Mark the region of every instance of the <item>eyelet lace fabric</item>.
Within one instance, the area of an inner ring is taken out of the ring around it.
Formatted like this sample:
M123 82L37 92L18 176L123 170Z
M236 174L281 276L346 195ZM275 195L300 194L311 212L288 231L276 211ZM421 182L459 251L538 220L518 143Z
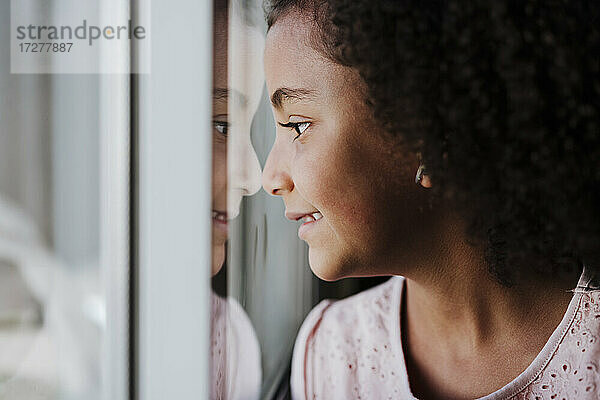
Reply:
M579 305L572 323L554 355L541 373L537 376L535 380L513 399L518 400L525 399L540 400L600 399L600 297L600 290L580 293Z
M210 400L258 400L260 393L262 373L259 343L249 318L239 303L231 298L223 298L211 292L211 334L210 338L211 368L211 387Z
M298 334L293 354L291 384L293 400L380 399L416 399L411 393L400 341L400 302L404 278L394 277L388 281L376 287L340 301L323 301L309 313ZM600 285L584 274L581 278L565 315L545 346L528 368L511 382L495 392L481 398L481 400L568 400L600 400Z
M227 397L226 391L227 375L227 367L230 361L227 360L227 325L228 309L226 299L220 297L211 292L211 334L210 339L211 351L211 399L216 400L225 400Z

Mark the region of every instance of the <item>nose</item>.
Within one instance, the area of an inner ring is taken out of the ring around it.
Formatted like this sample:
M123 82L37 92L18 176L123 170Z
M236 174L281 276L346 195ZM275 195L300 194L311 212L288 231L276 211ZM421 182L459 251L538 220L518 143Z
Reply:
M230 164L232 188L240 191L242 195L250 196L254 194L260 189L261 183L261 170L259 161L250 140L244 140L243 142L238 144L238 148L235 152L237 157L233 157L230 162Z
M261 186L261 170L260 163L256 154L251 144L249 144L247 152L248 167L247 174L247 178L244 183L243 187L245 191L245 195L249 196L253 195L259 191Z
M279 147L276 141L268 156L263 172L262 183L264 190L268 193L275 196L279 195L283 195L292 191L294 187L293 181L289 173L289 166L284 153Z

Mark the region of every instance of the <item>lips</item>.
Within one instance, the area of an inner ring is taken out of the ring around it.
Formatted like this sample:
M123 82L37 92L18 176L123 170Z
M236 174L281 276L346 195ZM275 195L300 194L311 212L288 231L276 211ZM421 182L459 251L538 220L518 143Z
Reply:
M302 223L298 230L298 236L304 240L309 231L318 226L317 222L323 218L323 216L320 211L304 211L302 212L286 211L285 216L289 219L295 221L301 221Z
M318 211L302 212L286 211L285 215L287 219L294 221L302 220L304 222L313 222L318 220L322 218L322 214Z
M222 222L227 222L227 214L228 213L215 210L212 210L212 218L215 220Z
M212 210L212 218L213 240L213 246L215 243L219 244L223 244L227 240L228 236L228 216L227 212L216 210Z

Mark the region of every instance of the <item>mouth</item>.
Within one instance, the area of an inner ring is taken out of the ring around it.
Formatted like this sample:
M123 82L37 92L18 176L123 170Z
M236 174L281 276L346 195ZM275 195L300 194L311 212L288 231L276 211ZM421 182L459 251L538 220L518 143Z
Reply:
M227 212L220 211L216 210L212 210L212 214L213 228L215 228L226 233L227 233L228 223L228 217Z
M323 215L318 211L310 213L286 213L286 217L292 220L301 221L302 225L298 229L298 234L299 238L305 240L305 237L310 230L314 227L318 225L319 221L323 218Z
M305 215L301 217L297 218L297 220L301 221L304 223L308 223L315 222L319 220L323 217L321 213L319 212L313 212L315 213Z
M220 211L216 210L212 210L212 219L215 220L222 222L227 222L228 218L227 217L227 213L225 212Z

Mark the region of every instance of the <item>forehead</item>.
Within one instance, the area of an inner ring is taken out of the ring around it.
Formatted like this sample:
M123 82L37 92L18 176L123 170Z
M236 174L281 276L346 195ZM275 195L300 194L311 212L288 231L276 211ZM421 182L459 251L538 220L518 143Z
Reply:
M293 11L280 17L268 32L266 40L264 61L267 84L270 95L280 87L295 88L308 88L317 90L330 89L338 83L347 73L346 68L330 60L312 47L311 40L314 28L312 20L297 12Z
M312 50L309 45L310 41L310 35L313 31L313 22L303 14L298 11L289 11L281 16L270 28L267 35L267 46L272 50L279 52L289 50Z
M227 87L228 69L228 33L229 21L226 13L217 13L215 17L213 28L213 82L215 87Z
M262 57L265 40L263 32L257 27L249 25L241 19L239 13L234 12L229 14L221 13L215 15L215 22L213 30L213 85L215 89L213 100L226 102L230 99L236 100L233 104L246 109L250 112L254 112L258 106L264 83Z

